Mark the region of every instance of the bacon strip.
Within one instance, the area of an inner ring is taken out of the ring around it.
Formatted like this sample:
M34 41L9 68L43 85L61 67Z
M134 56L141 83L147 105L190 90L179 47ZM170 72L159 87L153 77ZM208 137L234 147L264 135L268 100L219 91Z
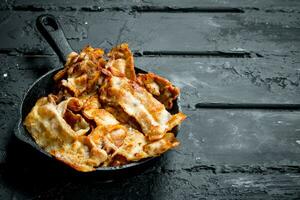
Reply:
M109 106L105 106L104 109L113 115L120 123L125 124L141 132L142 132L140 126L134 118L130 116L119 106L113 106L115 107Z
M107 154L103 149L99 148L86 136L81 136L76 140L72 143L65 143L59 148L53 149L49 152L59 160L65 163L75 169L83 172L94 171L96 167L97 167L102 163L107 160Z
M169 149L172 148L177 147L179 144L178 140L175 137L173 133L166 133L162 139L155 141L151 143L146 144L144 147L144 151L149 155L153 156L157 156L163 153Z
M82 93L87 92L91 92L95 90L99 79L101 74L101 69L105 67L106 62L103 57L104 53L103 49L93 48L89 46L85 47L80 54L73 52L68 56L67 62L64 69L60 70L54 77L54 81L61 81L61 85L66 89L68 93L75 97L79 97Z
M153 73L149 73L147 74L138 74L137 78L137 82L142 86L147 89L147 91L151 93L154 97L162 103L164 104L167 109L171 109L173 106L173 102L178 96L180 92L179 88L173 86L171 82L170 82L166 79Z
M113 76L114 77L108 77L105 82L100 91L100 99L106 103L122 107L123 110L129 115L136 119L136 120L140 125L144 134L147 136L150 141L157 140L163 137L166 132L170 130L175 126L185 119L185 115L181 113L172 116L159 101L155 99L152 95L143 88L134 82L131 81L126 78L117 77Z
M89 131L90 127L89 125L81 115L73 113L71 109L79 110L80 104L76 98L70 98L61 102L57 105L53 101L51 95L49 98L43 97L37 101L31 112L27 116L24 122L24 124L38 145L43 148L52 155L63 162L80 171L92 171L97 166L98 166L107 159L107 155L105 151L98 148L90 142L88 142L87 136L84 135Z
M124 76L128 78L128 79L135 80L136 76L134 68L134 61L132 53L130 49L129 48L127 43L122 43L124 44L119 45L111 50L108 54L109 58L109 60L106 65L105 68L109 68L113 75L118 76Z
M144 152L143 148L146 143L146 139L144 135L136 130L122 125L109 125L107 126L98 126L88 137L98 146L102 147L107 152L109 156L107 160L105 161L104 166L107 166L114 162L116 158L120 158L120 156L126 160L123 160L123 164L132 161L136 161L150 156Z

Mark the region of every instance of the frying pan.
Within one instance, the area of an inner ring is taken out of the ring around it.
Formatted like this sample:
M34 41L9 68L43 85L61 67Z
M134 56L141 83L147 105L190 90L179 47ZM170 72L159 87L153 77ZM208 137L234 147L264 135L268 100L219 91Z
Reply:
M37 145L31 136L23 125L23 122L25 118L40 97L47 95L54 90L54 82L53 77L57 72L63 68L63 64L58 67L53 66L53 69L48 72L36 80L29 88L25 94L20 107L20 119L17 126L15 130L15 134L17 138L33 147L44 155L56 160L52 156ZM65 64L68 54L73 51L66 39L62 29L57 20L53 15L46 14L38 17L36 21L37 28L59 57L61 62ZM122 172L144 166L144 165L152 163L152 161L156 158L152 157L136 162L116 167L100 167L95 170L97 171L89 172L87 173L95 173L110 174L118 172ZM175 100L173 108L169 112L173 114L180 112L178 101L179 100ZM135 68L137 73L147 73L147 72L139 68ZM177 135L179 128L178 126L171 131L176 135Z

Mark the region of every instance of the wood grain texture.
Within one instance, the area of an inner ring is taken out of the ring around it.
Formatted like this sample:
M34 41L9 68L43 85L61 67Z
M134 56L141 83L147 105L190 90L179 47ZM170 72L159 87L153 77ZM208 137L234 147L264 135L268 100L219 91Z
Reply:
M149 167L146 171L136 176L128 178L123 177L117 180L105 182L97 177L81 178L71 177L58 172L56 168L49 169L45 168L41 169L36 166L25 164L22 169L15 172L5 167L1 169L0 177L1 191L1 198L6 199L98 199L174 199L250 199L296 199L300 197L299 189L300 185L299 178L299 173L275 173L270 174L250 173L214 173L207 170L198 171L176 170L169 170L165 168L163 163L159 162L152 167ZM45 171L51 173L45 174ZM32 176L34 172L35 176Z
M299 87L300 77L300 0L188 0L184 1L166 0L159 1L149 0L134 1L58 0L49 1L29 0L8 0L0 2L0 190L0 199L174 199L300 199L300 193L300 110L300 91ZM54 14L61 24L72 47L77 51L88 44L108 50L113 46L121 42L128 42L135 54L136 66L166 77L182 89L181 102L183 112L189 116L182 126L178 137L181 142L180 147L165 154L152 165L138 175L129 177L123 174L116 180L104 181L103 177L92 177L82 178L74 176L65 166L36 155L35 151L12 136L18 117L18 110L23 94L33 81L53 67L61 65L54 53L35 28L35 20L37 16L44 13Z
M120 39L122 41L132 41L133 49L150 50L154 51L159 50L198 51L242 51L259 53L263 55L268 54L285 55L299 52L298 44L299 38L299 15L291 15L283 13L277 14L277 17L282 19L279 21L274 19L272 14L266 13L262 15L258 15L257 11L253 11L246 14L210 14L188 13L180 15L176 13L163 14L151 13L146 13L138 14L135 19L127 23Z
M140 13L134 14L112 11L104 11L99 13L73 12L68 12L62 13L57 11L51 13L57 16L72 46L77 50L88 44L99 46L104 43L110 46L125 41L129 43L133 50L140 51L152 51L207 52L211 51L232 52L241 52L256 53L262 56L271 55L276 55L284 57L288 56L296 58L299 57L300 26L299 22L300 14L281 13L277 13L275 19L273 13L262 13L259 11L250 11L246 13L184 13L180 14L176 13ZM11 49L23 52L25 51L29 52L52 53L49 47L39 35L35 27L35 19L41 12L1 11L1 21L0 25L1 31L0 35L3 41L0 45L0 49Z
M71 0L62 1L58 0L46 1L33 0L29 1L25 0L16 0L14 1L8 1L5 3L13 8L31 9L29 8L43 9L45 10L58 8L67 7L75 9L85 8L89 8L92 10L100 10L100 8L107 8L118 7L124 10L128 9L133 6L144 7L151 7L188 8L252 8L272 10L279 11L288 11L299 10L300 1L294 0L267 0L263 1L255 0L194 0L177 1L173 0L164 0L160 1L150 0L144 1L140 0L134 1L125 1L121 0L113 1L106 1L84 0Z
M182 142L182 146L178 151L179 157L181 156L186 160L183 162L178 161L175 154L170 161L170 166L184 166L186 161L190 159L188 163L196 162L197 159L199 163L207 165L213 164L218 165L260 165L264 166L289 165L299 165L300 161L299 159L300 147L299 142L300 112L290 112L262 111L258 110L252 111L239 110L209 109L199 109L198 112L188 111L184 108L184 112L188 115L187 121L183 124L181 133L178 137Z
M300 91L299 86L300 76L298 66L298 62L292 59L283 59L272 56L263 58L202 58L180 57L141 57L136 58L136 66L157 73L170 79L173 83L181 88L182 95L181 104L193 108L199 103L201 104L210 103L223 103L266 104L277 103L282 104L299 104Z
M266 63L258 66L250 60L241 58L228 59L192 58L138 57L135 65L145 70L152 71L168 78L175 84L180 87L182 92L180 103L184 112L189 116L182 128L179 138L182 142L182 146L174 157L169 162L181 167L198 159L206 165L238 164L259 164L272 166L277 164L288 165L299 165L300 141L299 132L300 112L283 112L279 110L256 110L226 109L209 109L197 108L197 104L206 102L223 103L280 103L284 105L291 103L298 103L299 88L287 80L295 78L299 82L299 75L294 77L293 67L286 68L286 75L279 65L276 72L274 64L271 71ZM2 132L0 149L5 150L14 126L18 118L18 108L22 97L29 85L36 79L52 67L60 65L57 58L52 56L44 57L29 56L25 57L13 56L1 56L0 83L1 90L1 128ZM259 75L262 81L256 80L256 83L248 76L249 70ZM283 82L271 81L278 72L287 79ZM258 60L260 64L266 60ZM2 162L6 162L3 157Z
M121 174L117 179L112 180L97 176L75 176L61 166L37 156L33 151L16 140L10 144L9 158L10 162L0 165L0 194L3 199L83 199L152 199L212 199L260 199L264 198L269 199L297 199L299 196L299 167L282 166L277 168L276 167L252 166L224 166L202 165L198 159L195 163L186 160L184 166L174 165L175 162L169 162L173 159L172 152L167 153L146 169L137 175L129 177L125 174ZM179 159L184 159L183 155L182 157L175 156ZM17 163L22 163L22 167L18 166ZM18 149L14 148L18 145Z
M181 88L182 95L181 100L181 104L186 107L195 108L197 104L212 103L235 104L281 104L285 105L292 104L299 104L299 86L300 76L296 61L287 59L282 60L275 57L265 58L251 58L247 59L239 58L199 58L165 57L136 57L135 62L137 67L153 72L166 77L171 80L174 84ZM61 65L55 56L42 56L42 57L30 55L25 56L9 56L1 55L1 62L2 66L0 70L3 87L2 93L11 93L20 99L28 86L33 81L52 67ZM11 101L15 101L12 96ZM7 74L6 78L3 74Z

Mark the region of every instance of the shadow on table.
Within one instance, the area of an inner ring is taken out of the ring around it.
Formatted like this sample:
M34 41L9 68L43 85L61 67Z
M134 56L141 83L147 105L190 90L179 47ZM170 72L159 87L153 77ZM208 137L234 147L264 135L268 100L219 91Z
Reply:
M149 186L141 184L145 178L142 177L151 174L160 164L160 158L154 159L147 165L124 172L120 172L115 174L103 173L79 173L60 162L47 157L38 152L28 145L20 141L14 136L13 136L8 146L7 156L7 160L3 175L3 180L8 186L18 197L27 198L58 199L56 198L68 195L67 196L73 199L94 199L93 197L85 196L89 194L97 194L97 199L101 197L106 199L108 197L120 199L125 198L129 191L135 191L133 195L137 195L136 198L149 190ZM155 176L150 177L155 178Z

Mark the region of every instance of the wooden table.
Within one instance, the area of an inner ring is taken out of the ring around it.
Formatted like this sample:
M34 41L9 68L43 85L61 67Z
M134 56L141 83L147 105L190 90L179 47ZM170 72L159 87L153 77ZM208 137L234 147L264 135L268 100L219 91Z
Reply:
M300 0L201 0L171 1L137 0L130 3L122 1L68 0L39 1L35 0L1 0L0 5L0 161L0 199L189 199L300 199L300 25ZM23 94L31 83L54 65L61 65L53 51L36 30L35 18L43 13L50 13L57 16L73 48L78 51L87 44L107 49L121 42L128 42L135 53L136 66L156 73L166 77L181 88L181 105L188 118L184 123L178 137L181 142L180 147L165 154L154 164L138 175L108 182L104 182L98 177L82 179L61 175L57 167L37 156L34 150L17 140L12 134L18 118L18 110Z

